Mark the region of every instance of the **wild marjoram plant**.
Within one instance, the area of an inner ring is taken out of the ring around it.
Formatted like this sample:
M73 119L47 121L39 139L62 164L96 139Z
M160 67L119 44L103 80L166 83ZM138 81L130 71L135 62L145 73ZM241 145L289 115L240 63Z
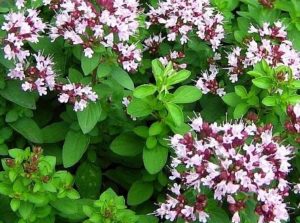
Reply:
M8 151L11 158L2 159L2 166L4 170L0 172L0 194L10 198L10 207L16 213L19 218L18 223L37 222L55 222L55 211L51 203L63 198L77 199L80 197L78 192L73 187L74 180L72 175L66 171L55 171L56 162L56 158L52 156L44 156L41 147L34 147L32 151L28 148L24 150L20 149L12 149Z
M187 128L184 122L184 114L180 105L195 102L201 98L201 93L195 86L183 85L175 90L172 90L176 84L180 83L188 79L191 74L189 71L185 70L175 71L171 62L165 67L162 64L159 60L154 60L152 63L152 69L155 80L155 84L145 84L137 87L133 92L133 97L123 99L126 105L128 103L126 112L134 118L138 118L152 116L154 120L149 126L139 126L133 129L136 134L146 139L146 144L143 150L143 159L146 170L151 174L156 174L165 166L168 156L168 142L166 139L170 134L170 130L175 133L180 132L185 132Z
M0 59L0 155L3 163L0 169L0 223L171 223L267 223L300 222L300 154L298 149L300 140L300 4L298 0L18 0L14 1L0 1L1 44Z

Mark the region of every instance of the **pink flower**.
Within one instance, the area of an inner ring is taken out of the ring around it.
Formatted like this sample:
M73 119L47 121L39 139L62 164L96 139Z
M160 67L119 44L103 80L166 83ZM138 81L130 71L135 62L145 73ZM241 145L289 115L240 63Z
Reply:
M270 66L275 67L282 65L288 66L292 69L293 73L293 78L298 79L300 78L300 53L296 51L293 47L291 42L287 40L287 34L286 29L279 20L277 23L276 21L272 27L267 23L263 24L262 28L257 28L251 25L249 30L249 34L259 34L260 40L258 41L254 38L248 42L246 46L245 53L242 53L241 49L237 47L230 53L228 55L229 75L230 75L229 79L233 82L237 81L239 76L244 73L244 69L255 65L263 60L265 60Z
M189 0L185 1L175 0L167 0L163 1L160 1L157 8L150 7L150 11L148 14L150 20L149 24L161 24L167 29L168 35L167 34L168 41L175 41L178 36L181 44L185 44L189 39L189 34L194 30L197 34L200 39L210 42L212 46L213 50L215 50L219 47L224 36L223 20L223 16L218 13L214 8L210 6L209 1L203 0Z
M95 102L98 98L98 95L93 91L91 87L87 86L84 86L80 84L65 84L67 85L58 86L57 89L60 92L58 100L62 103L69 103L74 104L74 111L83 111L87 106L89 101Z
M121 43L119 43L116 47L116 51L119 55L118 62L122 65L124 69L130 72L135 71L137 70L139 62L141 61L141 50L136 48L136 46L134 45L129 45Z
M40 33L44 32L46 28L46 24L38 17L39 12L35 10L31 9L27 9L26 11L18 12L10 12L4 16L5 20L2 26L2 30L7 31L7 36L4 40L4 46L5 58L10 60L15 59L23 63L28 56L30 56L29 51L22 48L25 42L37 43L40 36Z
M181 213L180 217L189 222L193 221L196 212L195 207L185 199L185 193L193 194L197 197L201 191L203 187L212 191L216 200L221 201L227 201L229 210L232 214L232 222L239 223L240 221L239 211L245 208L247 199L256 200L258 203L256 210L263 222L275 222L286 221L288 218L284 197L288 195L289 184L286 178L290 170L291 166L289 162L293 154L293 149L289 146L284 146L273 139L272 126L268 125L261 127L257 127L253 124L247 124L242 122L217 124L215 123L210 124L204 121L200 116L192 121L191 128L197 135L195 138L190 132L183 136L175 135L171 142L175 155L170 166L172 175L171 180L178 182L170 189L173 194L173 199L177 200L175 208L169 208L169 211L177 210L177 213ZM238 198L240 193L246 194L245 198ZM200 207L202 207L201 211L205 211L205 205ZM194 200L200 201L195 197Z
M187 66L187 64L180 62L180 59L183 59L185 57L184 53L180 51L181 52L175 51L171 51L168 55L159 58L160 62L165 66L170 62L172 62L173 66L176 70L181 69L185 69Z
M139 14L138 3L136 0L130 0L122 1L118 0L110 1L99 1L99 4L103 6L99 12L95 6L86 0L63 0L57 5L58 11L55 17L55 22L50 29L50 37L54 40L59 37L62 36L72 44L75 45L82 45L84 49L84 55L90 59L93 55L95 46L103 45L105 47L112 47L117 46L117 52L122 51L121 58L125 53L123 48L127 48L128 53L132 53L134 54L121 59L120 62L126 70L131 71L136 70L141 59L140 50L136 49L134 44L128 45L127 43L130 39L137 31L139 26L138 19Z
M285 123L285 129L291 134L295 134L297 137L295 139L296 142L299 142L300 126L300 103L295 104L297 105L290 105L287 107L287 111L288 119Z
M196 87L200 89L204 95L209 93L216 94L220 96L226 95L225 94L224 88L221 88L216 78L218 71L215 67L216 66L211 65L209 71L206 71L202 73L202 77L200 77L196 83Z

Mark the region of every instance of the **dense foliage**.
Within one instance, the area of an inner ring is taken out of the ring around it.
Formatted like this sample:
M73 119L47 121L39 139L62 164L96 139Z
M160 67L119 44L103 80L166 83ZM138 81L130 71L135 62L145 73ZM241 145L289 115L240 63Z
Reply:
M68 223L73 222L96 223L156 223L160 222L247 223L267 223L300 222L299 198L300 190L300 157L298 151L300 140L300 0L66 0L16 0L12 1L0 1L1 46L0 57L0 155L0 223Z

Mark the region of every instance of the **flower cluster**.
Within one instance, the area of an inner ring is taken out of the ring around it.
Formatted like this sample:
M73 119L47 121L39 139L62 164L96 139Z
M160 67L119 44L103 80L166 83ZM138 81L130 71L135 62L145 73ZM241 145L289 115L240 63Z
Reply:
M285 128L286 128L288 132L293 134L300 133L300 103L297 104L293 106L291 105L290 104L287 108L287 114L289 118L289 120L287 120L285 124Z
M210 93L220 95L218 96L222 96L226 94L223 87L222 89L220 86L220 85L217 80L216 77L218 73L218 69L214 68L215 67L210 67L209 71L207 71L203 72L201 77L197 80L196 85L196 87L200 89L204 95L205 94Z
M247 42L245 52L239 47L234 48L232 52L228 54L228 59L230 80L235 83L238 79L238 76L242 74L244 69L248 67L252 66L263 60L265 60L270 66L275 67L281 65L285 65L290 67L293 73L295 79L300 79L300 53L296 51L293 47L292 43L287 38L287 33L285 28L281 22L275 22L273 26L268 23L263 24L262 28L258 28L251 26L248 33L252 35L252 39ZM256 42L255 37L259 38L261 40Z
M54 41L57 37L62 36L71 43L75 45L80 44L84 46L85 55L91 57L93 53L87 53L93 49L91 49L94 39L99 36L102 37L103 33L102 26L97 26L96 21L99 15L98 15L94 6L86 1L82 0L63 0L59 6L59 10L60 9L55 18L55 25L51 27L50 32L50 36ZM96 35L89 36L89 32L93 30Z
M217 69L216 62L217 61L221 59L221 55L217 53L215 53L215 55L211 58L210 59L210 64L209 69L208 71L204 71L201 76L197 81L196 83L196 87L200 89L204 95L205 94L210 93L215 94L221 96L225 95L225 93L224 88L221 88L219 83L216 78L217 74L218 74L219 70Z
M155 215L159 216L166 219L170 221L175 221L179 217L183 219L187 222L193 222L197 220L200 222L206 222L209 217L208 213L204 211L207 203L207 196L203 194L198 194L194 202L189 202L187 197L182 191L181 185L175 183L170 190L174 195L172 196L169 195L165 203L161 204L160 208L156 209Z
M24 81L22 85L23 90L26 91L33 91L37 90L40 96L48 94L47 93L47 89L52 90L54 89L56 83L55 82L56 75L53 68L54 63L50 57L47 57L43 56L40 52L37 54L33 54L34 58L35 58L36 64L25 69L24 68L22 63L18 63L15 68L10 70L8 74L9 77L13 79L18 79Z
M165 66L170 62L172 62L174 68L177 69L185 69L187 66L187 64L178 62L179 59L183 59L185 56L183 52L179 51L172 51L167 55L159 58L160 62Z
M284 197L288 195L289 185L286 179L291 167L289 161L293 153L292 147L282 145L273 138L272 131L272 125L267 125L262 127L258 127L253 124L246 124L242 122L218 124L216 123L210 124L203 121L201 117L192 120L191 127L199 135L195 137L190 133L183 135L175 135L171 140L171 145L174 149L176 154L171 163L171 175L170 179L180 183L180 186L174 183L172 191L175 196L174 189L179 187L183 191L190 189L194 190L196 195L202 193L201 188L206 187L213 191L215 200L227 202L229 210L233 215L232 221L236 223L240 221L239 211L245 208L247 199L252 199L256 200L256 212L259 216L259 222L267 222L278 223L285 221L289 218ZM158 209L157 214L172 220L185 216L185 210L182 205L174 214L174 209L180 201L177 197L172 196L167 202ZM190 212L195 214L197 209L192 207ZM206 222L206 220L200 220L200 222Z
M149 50L150 53L153 54L157 53L158 50L160 45L163 41L165 38L166 37L162 37L161 33L158 35L154 35L144 40L144 48L145 50Z
M24 6L25 8L26 0L16 0L16 4L15 2L17 8L20 9L22 9ZM43 0L42 3L43 1L43 5L49 5L51 2L51 0ZM38 1L36 0L31 0L34 1Z
M140 50L136 49L136 45L127 46L127 43L132 35L136 33L139 26L137 21L138 15L138 2L135 0L130 0L122 1L118 0L112 1L98 1L102 9L101 11L96 10L96 8L93 4L86 0L62 0L60 4L56 6L58 12L55 18L55 23L51 28L50 37L54 40L61 36L72 44L75 45L82 45L84 49L84 53L86 57L91 58L94 53L94 47L101 45L115 49L117 49L116 53L121 53L119 57L123 57L126 54L132 53L123 51L131 51L138 55L134 57L130 58L126 56L125 63L121 62L121 63L127 71L136 70L137 64L140 60L141 55Z
M83 86L82 84L67 84L60 86L56 86L57 90L60 92L58 100L62 103L69 103L74 104L74 111L82 111L87 107L88 101L92 101L95 102L98 98L97 93L93 92L91 87L87 86Z
M24 45L26 42L37 43L40 36L40 34L44 32L46 28L46 24L38 17L39 13L37 10L31 9L26 9L28 10L17 12L11 12L4 16L5 20L1 29L8 32L7 38L4 39L4 48L5 58L9 60L13 59L18 61L22 63L24 62L26 58L30 56L30 52L28 50L24 49Z
M155 8L151 7L148 15L150 19L149 25L157 24L161 24L167 29L168 33L167 37L168 41L175 41L176 37L180 38L180 42L183 44L187 43L189 36L191 32L195 31L198 37L203 40L210 42L214 50L218 48L221 43L221 41L224 37L223 20L223 16L217 12L214 8L210 6L210 2L207 0L188 0L184 1L180 0L167 0L165 1L160 1L158 7L159 8Z
M38 43L40 35L45 32L47 26L39 16L39 12L33 9L29 9L21 11L8 13L10 14L5 15L5 21L1 29L7 32L7 37L4 41L4 51L6 59L15 61L15 67L9 70L8 77L12 79L22 80L22 89L25 91L37 91L40 96L47 94L47 89L59 91L59 95L64 95L64 89L67 89L69 85L61 85L57 83L56 76L57 76L54 70L54 63L49 56L45 56L40 52L36 53L32 53L23 46L27 43ZM76 93L78 97L83 97L77 104L74 100L66 100L74 104L74 110L77 111L83 110L87 105L88 100L93 101L97 100L97 95L93 92L92 92L90 87L86 86L77 89ZM19 8L23 7L24 1L17 1L17 7ZM48 2L44 0L44 4L48 4ZM59 100L60 102L65 103L65 101ZM31 61L31 57L35 60Z
M135 45L131 45L120 43L114 47L115 51L119 53L118 62L122 65L124 69L130 72L137 70L139 62L142 60L141 55L141 50L136 48Z

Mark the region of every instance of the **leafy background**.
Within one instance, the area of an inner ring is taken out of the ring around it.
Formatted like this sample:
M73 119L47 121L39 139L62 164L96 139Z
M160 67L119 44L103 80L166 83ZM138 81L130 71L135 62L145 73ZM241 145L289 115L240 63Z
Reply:
M129 208L140 216L138 222L153 223L158 221L157 217L146 215L155 211L157 202L164 200L168 182L168 161L172 153L168 146L168 138L175 133L185 133L189 128L186 124L197 112L206 120L211 122L234 118L240 118L249 111L256 111L260 116L262 122L274 124L276 130L282 131L284 116L272 99L267 102L263 90L269 87L253 83L259 88L253 88L250 76L244 76L235 86L228 81L226 70L222 70L218 78L228 93L222 98L211 94L203 95L194 86L194 81L199 74L208 67L208 59L214 55L209 44L192 37L185 47L178 42L161 44L157 54L151 55L145 51L139 71L131 75L109 60L108 52L100 49L90 60L83 56L81 47L71 46L59 39L52 43L46 36L38 44L31 44L27 47L35 51L41 50L46 54L52 54L62 79L73 82L90 83L95 73L97 81L92 85L101 99L96 103L91 103L84 111L75 113L70 105L65 106L57 102L54 95L39 97L34 93L26 93L22 91L19 82L7 79L6 74L13 64L5 59L2 51L0 51L0 153L1 157L8 157L8 148L24 148L28 146L41 145L45 155L56 156L56 170L67 170L74 175L74 188L79 192L81 199L72 201L68 198L60 199L53 203L57 215L56 222L82 222L86 217L81 207L99 198L102 192L111 187L117 195L123 195ZM262 1L252 0L211 0L212 4L225 15L226 38L220 50L223 55L234 46L243 44L250 24L262 25L264 21L272 23L280 19L288 28L288 34L296 49L300 50L300 0L287 0L265 1L272 3L273 7L269 8L262 5ZM179 71L173 80L160 80L159 75L164 69L154 59L167 54L171 50L182 50L186 56L181 62L188 64L187 71ZM9 223L16 222L17 216L10 208L10 197L0 196L0 221ZM230 222L228 215L216 202L210 201L208 210L211 215L209 223ZM1 24L4 20L2 16L14 7L12 1L0 1ZM298 181L300 168L299 158L297 154L294 161L295 170L291 175L291 179ZM139 38L142 40L157 32L156 28L146 29L141 28ZM246 210L244 222L253 223L254 211ZM50 21L52 14L44 6L41 13L45 19ZM122 104L123 97L131 96L132 101L127 109ZM157 5L157 0L140 1L147 11L147 5ZM293 98L288 94L287 99L294 103L300 99L295 89ZM291 212L291 222L295 222L299 212L297 208ZM290 205L296 207L299 202L298 197L290 197ZM168 86L169 93L163 91L162 86ZM1 31L0 36L4 37L5 33ZM132 121L131 115L138 118ZM227 61L221 61L222 65Z

